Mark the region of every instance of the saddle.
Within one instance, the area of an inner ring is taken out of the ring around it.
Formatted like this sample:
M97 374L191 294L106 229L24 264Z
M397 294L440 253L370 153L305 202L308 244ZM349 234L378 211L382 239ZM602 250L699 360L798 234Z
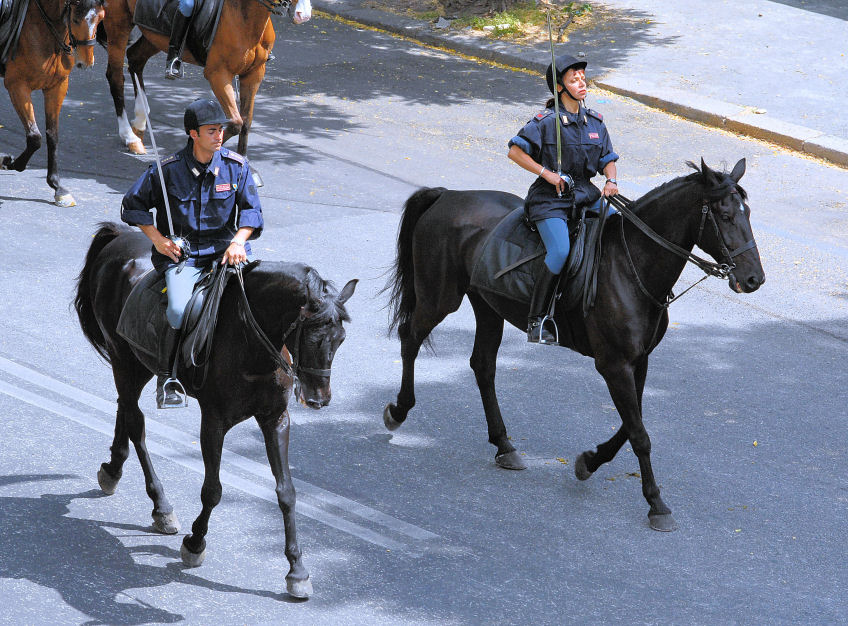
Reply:
M193 56L201 66L205 66L208 52L217 31L224 0L197 0L186 40L186 46ZM171 35L174 14L178 9L178 0L138 0L134 12L133 21L137 25L167 37Z
M489 293L530 304L536 277L540 273L546 252L541 237L526 217L523 208L516 208L499 222L487 239L473 268L470 283L485 297ZM584 317L593 306L596 293L597 268L601 252L600 239L606 219L605 209L600 217L587 217L585 206L579 219L568 221L571 245L568 258L562 271L557 296L557 307L569 312L581 304Z
M7 62L15 57L16 52L22 28L30 0L0 0L0 76L5 76L5 67Z
M205 367L211 354L219 304L228 280L235 270L217 263L211 271L203 273L195 285L192 296L187 305L181 328L180 345L174 369L173 376L177 378L177 372L192 366L198 375L192 383L194 389L202 386L205 376ZM151 269L142 276L133 288L123 307L116 330L133 348L155 360L158 356L159 337L165 332L167 299L164 274ZM259 261L252 261L241 270L246 273L258 265Z

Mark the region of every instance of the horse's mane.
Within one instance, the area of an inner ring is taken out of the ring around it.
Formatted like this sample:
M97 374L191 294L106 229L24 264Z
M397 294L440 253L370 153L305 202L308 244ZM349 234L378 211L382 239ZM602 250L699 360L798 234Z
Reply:
M726 171L722 172L712 170L719 182L718 186L710 185L700 167L691 161L687 161L685 165L697 171L692 173L673 179L646 193L635 201L634 211L638 213L639 210L664 196L677 191L683 187L696 183L708 186L708 195L718 198L725 196L730 187L735 187L743 200L747 199L747 193L737 182L732 179Z
M327 322L350 321L350 317L343 303L338 302L338 291L332 282L324 280L313 267L300 263L262 262L259 269L265 273L272 274L284 282L284 287L303 296L306 301L306 306L310 313L308 324L317 324Z

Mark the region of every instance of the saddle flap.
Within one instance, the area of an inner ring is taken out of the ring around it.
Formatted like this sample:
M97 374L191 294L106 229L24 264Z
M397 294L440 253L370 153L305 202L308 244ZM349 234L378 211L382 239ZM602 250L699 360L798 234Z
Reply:
M9 60L14 59L30 0L0 0L0 76L5 74L5 65Z
M155 359L158 357L158 338L165 330L167 322L165 314L167 303L164 275L151 269L142 276L133 288L124 305L115 331L130 344L134 349L142 352Z

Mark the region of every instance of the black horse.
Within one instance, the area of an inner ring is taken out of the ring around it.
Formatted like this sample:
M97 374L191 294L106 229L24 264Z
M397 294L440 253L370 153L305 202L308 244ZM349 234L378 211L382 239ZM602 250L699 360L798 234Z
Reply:
M737 184L746 169L743 158L728 175L689 163L697 171L663 185L636 201L634 211L659 237L680 247L676 254L618 215L610 218L603 236L596 302L585 318L578 312L557 310L556 321L561 330L570 327L572 332L565 338L567 347L594 358L596 368L604 378L623 425L609 441L579 455L574 467L578 478L585 481L603 463L609 462L628 439L639 461L644 496L650 505L649 522L655 530L672 530L677 527L670 510L662 500L650 463L650 440L643 423L641 405L649 355L666 331L668 323L667 299L695 243L724 265L733 292L754 292L766 280L751 230L745 191ZM394 276L387 287L391 292L392 324L400 336L403 373L396 404L387 404L382 417L389 431L398 428L414 405L414 363L421 346L432 330L449 314L457 310L467 294L476 316L476 334L470 362L482 397L488 428L489 442L497 447L496 464L509 469L524 469L525 465L508 438L496 397L494 384L497 354L505 320L523 330L527 327L528 304L477 292L470 285L470 275L488 234L508 212L523 205L522 198L498 191L457 191L423 188L407 199L399 231Z
M202 511L192 525L192 533L184 538L180 554L187 566L199 566L204 558L209 516L222 497L219 475L224 436L231 427L254 415L262 431L284 521L286 555L291 565L286 579L288 592L295 597L308 597L313 589L297 543L294 514L295 495L288 464L289 417L287 407L294 380L280 364L280 354L272 354L254 333L248 331L241 317L239 286L233 280L222 295L205 382L197 390L189 387L195 369L184 369L180 376L201 407L200 445L206 471L201 492ZM114 494L132 441L142 466L147 492L153 503L154 529L173 535L180 527L146 450L144 416L138 405L139 395L157 367L145 353L135 353L129 344L115 332L122 307L134 284L150 266L150 241L142 234L111 223L103 223L95 235L79 278L74 304L85 336L111 365L118 394L118 408L110 461L101 465L97 478L104 493ZM336 351L346 336L342 323L349 320L344 304L354 292L357 280L350 280L339 293L311 268L300 264L263 263L244 276L244 288L256 321L278 353L287 350L293 357L299 400L315 410L330 403L330 368Z

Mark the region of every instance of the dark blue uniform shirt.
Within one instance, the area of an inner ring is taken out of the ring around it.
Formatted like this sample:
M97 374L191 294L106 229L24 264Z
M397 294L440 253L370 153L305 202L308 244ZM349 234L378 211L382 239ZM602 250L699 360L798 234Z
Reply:
M603 168L610 162L620 158L614 151L601 114L582 106L577 114L572 114L560 108L561 121L562 173L570 175L574 180L575 186L573 199L566 193L558 199L555 187L540 177L530 186L525 203L525 210L532 221L556 217L566 218L573 206L579 207L595 203L601 196L601 192L589 181L594 175L603 173ZM557 172L556 121L554 108L542 110L536 115L508 142L508 146L516 145L550 171Z
M224 253L239 228L250 227L254 229L251 240L259 236L264 225L259 198L246 158L225 148L216 151L210 163L205 168L193 158L191 140L184 149L164 159L161 164L168 196L175 233L189 240L192 252L186 264L201 265ZM121 219L131 225L155 225L162 234L169 236L168 220L157 169L154 162L123 197ZM173 262L153 249L153 265L160 271ZM250 246L246 244L246 252L250 254Z

